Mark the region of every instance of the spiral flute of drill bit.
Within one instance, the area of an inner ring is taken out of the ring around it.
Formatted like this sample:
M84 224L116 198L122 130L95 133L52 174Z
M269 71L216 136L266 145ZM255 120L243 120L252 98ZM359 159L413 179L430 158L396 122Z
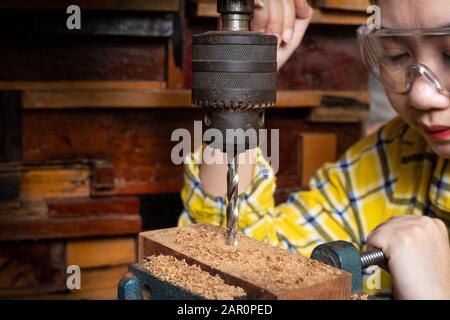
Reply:
M227 180L227 199L228 201L226 211L227 223L227 245L236 246L237 244L236 233L237 235L238 217L238 187L239 183L238 166L238 162L236 156L233 156L231 160L228 165Z

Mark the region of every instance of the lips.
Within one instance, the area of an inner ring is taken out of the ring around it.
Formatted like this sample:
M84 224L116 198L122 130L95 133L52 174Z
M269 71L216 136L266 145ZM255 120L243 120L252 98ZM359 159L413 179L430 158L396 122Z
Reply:
M441 140L446 139L450 137L450 127L448 126L423 126L425 133L429 136L434 139Z

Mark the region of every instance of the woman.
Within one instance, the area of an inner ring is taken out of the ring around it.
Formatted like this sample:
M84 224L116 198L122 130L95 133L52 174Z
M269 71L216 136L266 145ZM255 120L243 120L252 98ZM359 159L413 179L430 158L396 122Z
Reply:
M450 220L450 85L450 0L380 0L375 2L381 8L382 30L372 30L362 26L357 33L364 61L369 69L382 83L389 99L398 116L375 134L353 146L334 164L327 164L319 170L310 183L310 191L292 194L287 203L274 207L275 176L258 149L246 154L256 162L248 161L240 166L239 228L246 234L258 239L308 256L314 247L321 243L337 240L350 241L362 250L368 247L381 248L388 259L388 269L391 275L395 297L399 299L450 299L450 249L447 225ZM206 222L224 225L226 165L200 165L201 149L192 155L193 163L186 166L185 183L182 193L184 209L178 224ZM312 11L305 0L267 0L255 13L252 29L277 35L280 40L279 65L283 64L300 42L311 18Z

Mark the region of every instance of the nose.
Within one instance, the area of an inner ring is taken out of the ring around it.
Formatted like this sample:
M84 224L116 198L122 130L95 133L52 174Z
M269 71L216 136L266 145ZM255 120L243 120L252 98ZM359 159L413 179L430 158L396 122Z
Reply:
M410 106L416 109L424 111L431 109L442 109L450 107L450 97L446 94L439 91L425 78L422 76L418 76L413 83L411 88L409 92L409 102Z

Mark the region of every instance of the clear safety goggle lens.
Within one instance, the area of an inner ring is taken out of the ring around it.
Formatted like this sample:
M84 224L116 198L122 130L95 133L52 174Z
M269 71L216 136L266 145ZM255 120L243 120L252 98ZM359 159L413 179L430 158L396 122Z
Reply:
M407 93L411 88L414 82L418 77L422 77L427 80L429 84L436 88L440 93L450 94L450 29L435 30L428 32L415 30L414 32L401 31L401 32L386 31L382 32L378 31L372 32L366 27L361 27L358 31L358 39L364 61L369 69L381 82L387 90L399 93Z

